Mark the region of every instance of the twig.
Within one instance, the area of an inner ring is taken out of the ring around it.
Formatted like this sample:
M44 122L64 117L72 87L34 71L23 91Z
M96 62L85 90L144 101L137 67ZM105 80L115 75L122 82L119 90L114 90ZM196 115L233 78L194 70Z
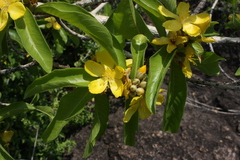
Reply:
M193 13L194 14L198 14L203 7L204 9L205 3L206 5L207 0L201 0L201 1L194 10Z
M219 63L218 64L218 65L220 69L221 72L228 78L234 82L236 82L236 80L227 74L223 69ZM210 42L209 44L210 50L215 53L213 46Z
M224 44L229 43L240 43L240 38L238 37L224 37L216 36L212 36L212 38L213 38L217 41L213 43L226 43Z
M18 66L14 68L12 68L0 70L0 75L10 74L10 73L22 70L25 70L33 66L36 66L38 63L35 61L28 63L27 64Z
M212 18L213 11L216 6L218 2L218 0L215 0L211 8L210 13L210 18Z
M229 109L225 109L213 106L208 105L204 103L199 102L190 98L187 98L187 102L185 102L189 105L199 108L210 111L217 113L228 115L240 115L240 110ZM197 104L194 104L195 103Z
M10 104L11 103L6 103L0 102L0 105L5 106L9 106Z
M101 3L100 5L90 12L90 13L94 15L98 13L107 3L108 5L108 2L103 2L105 3Z
M85 40L89 39L87 40L92 39L90 37L83 35L79 34L72 30L64 24L60 18L56 18L57 21L61 26L63 28L69 33L72 35L76 36L81 39Z
M34 127L36 130L36 134L34 144L33 150L31 158L31 160L34 160L35 150L36 150L37 142L38 137L39 129L38 127Z
M72 4L77 5L83 7L88 6L94 4L101 3L102 2L106 2L109 0L81 0L76 2L75 2Z
M222 89L227 89L236 90L240 90L240 86L235 86L227 84L221 84L214 82L205 81L198 79L190 78L192 79L187 79L187 81L197 84L204 85L208 86L215 87Z

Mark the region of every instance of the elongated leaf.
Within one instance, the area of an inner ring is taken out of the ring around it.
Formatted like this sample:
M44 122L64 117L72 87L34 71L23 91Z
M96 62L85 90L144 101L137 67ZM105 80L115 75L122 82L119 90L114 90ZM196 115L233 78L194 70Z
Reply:
M17 30L9 30L9 35L12 40L16 41L19 45L23 46L21 40L21 39L16 31Z
M16 20L15 21L15 26L20 38L23 45L26 50L41 66L47 73L51 72L52 68L52 55L51 51L44 38L36 22L36 21L31 12L29 9L26 9L26 12L24 16L23 17Z
M84 153L84 158L88 157L91 153L97 139L98 138L102 136L106 129L108 120L109 110L109 102L108 97L104 94L102 95L96 95L95 98L95 107L94 120L91 133L88 140Z
M240 74L240 68L238 68L235 74L235 76L239 76Z
M219 56L213 52L203 52L205 53L201 56L203 57L203 61L204 62L200 63L197 61L196 60L197 65L196 66L199 70L208 75L217 75L221 72L220 71L218 64L218 61L221 60L225 60L225 59Z
M4 108L0 109L0 121L1 121L6 118L12 116L25 112L30 111L35 109L35 107L27 103L23 102L15 102L17 103L12 103L12 104Z
M147 43L147 37L143 35L139 34L140 35L136 35L132 40L131 45L131 50L133 62L132 67L131 78L132 80L135 76L138 69L144 64L145 52L147 48L148 44Z
M48 106L36 106L36 108L35 106L36 110L41 112L45 114L51 118L49 119L53 119L54 117L54 112L53 108L52 108Z
M45 142L49 142L53 140L58 136L62 129L71 119L72 118L81 112L83 108L90 99L94 97L93 96L90 92L89 94L88 88L77 88L72 92L64 96L60 101L59 107L55 117L53 119L46 129L43 134L43 139Z
M171 53L167 53L166 49L166 45L163 47L157 52L149 59L149 73L147 86L146 95L146 102L147 106L152 113L155 113L156 108L156 97L161 86L166 73L168 69L175 54Z
M169 82L167 99L166 104L164 109L163 126L163 131L169 131L173 133L177 132L179 128L183 113L184 113L185 104L187 96L187 87L185 75L182 73L181 66L180 66L174 62L172 62L170 71L170 75Z
M112 33L116 35L120 34L124 36L125 39L130 39L134 37L134 36L138 34L142 34L149 38L147 39L152 39L154 38L152 34L149 30L142 18L136 10L133 4L132 0L122 0L114 12L105 25L107 28L111 28ZM128 25L125 24L127 23Z
M0 159L3 160L14 160L13 156L12 158L11 156L0 143Z
M1 59L2 54L7 54L8 52L8 50L7 45L8 47L7 43L6 30L7 32L8 25L1 31L0 32L0 57Z
M112 57L116 63L116 64L125 68L125 58L122 50L120 47L119 49L120 45L113 44L118 42L117 41L113 42L113 37L110 33L105 26L104 26L99 22L89 13L85 10L78 6L62 2L52 2L50 3L46 3L37 7L36 12L44 12L55 16L67 21L71 24L77 27L83 31L96 41L96 42L109 52L109 53Z
M158 12L158 7L163 4L157 0L132 0L135 2L145 10L145 11L151 19L154 24L155 27L157 28L159 35L164 36L162 35L166 35L165 33L165 29L162 25L162 23L166 21L165 17L161 15L159 11Z
M124 123L124 144L132 146L136 145L135 144L135 135L138 130L138 112L135 112L131 118L128 123ZM130 106L129 107L131 100L132 99L128 99L127 101L126 99L125 106L125 110L127 110Z
M37 93L43 92L48 90L57 88L66 87L86 87L89 83L91 81L97 78L92 77L87 73L86 73L84 69L80 68L69 68L67 69L61 69L55 70L52 72L42 77L37 79L27 87L26 91L24 96L25 98L33 95Z
M176 13L176 6L177 8L176 0L161 0L161 1L168 10L174 13Z

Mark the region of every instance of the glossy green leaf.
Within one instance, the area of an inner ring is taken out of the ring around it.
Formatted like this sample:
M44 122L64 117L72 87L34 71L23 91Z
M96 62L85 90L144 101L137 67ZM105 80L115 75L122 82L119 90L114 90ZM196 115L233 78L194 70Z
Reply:
M35 108L35 107L27 103L23 102L15 102L17 103L13 103L10 105L1 109L0 110L0 121L1 121L6 118L12 116L22 113L36 109Z
M125 58L122 50L120 46L120 44L114 44L118 42L113 40L114 37L110 34L110 33L106 27L104 26L99 22L88 12L82 8L78 6L62 2L49 2L51 3L46 3L37 7L36 12L45 12L45 13L53 15L62 19L69 22L72 25L76 26L92 38L100 45L109 52L109 53L112 57L116 63L116 64L125 68Z
M167 9L173 13L176 13L177 3L176 5L176 0L161 0L161 1Z
M93 95L89 92L87 87L83 88L78 88L76 89L72 92L64 96L60 101L58 109L56 115L46 129L43 134L43 139L45 142L49 142L55 139L59 134L64 126L75 116L80 113L88 101L92 99L90 98L93 98Z
M201 63L201 60L202 62L201 57L204 52L204 50L201 44L195 41L192 43L190 43L191 46L195 52L195 54L198 58Z
M64 36L63 38L60 34L61 33L60 30L64 30L62 28L59 30L52 30L53 40L55 44L55 50L57 55L59 55L63 53L65 49L66 40Z
M217 75L221 72L220 71L218 64L218 61L222 60L226 60L225 59L219 56L213 52L204 52L203 56L202 54L202 59L203 59L202 63L200 63L197 61L196 60L197 65L196 66L199 70L208 75Z
M147 43L147 37L141 34L134 36L131 43L131 50L133 62L132 66L131 79L135 79L134 78L136 74L136 73L140 67L144 65L145 52L147 48L148 44Z
M109 113L109 102L108 98L106 94L102 94L101 96L100 94L95 96L95 106L94 119L92 127L91 133L88 140L84 153L84 158L88 157L90 155L95 144L97 139L101 137L105 131L107 126Z
M6 151L4 147L0 144L0 159L3 160L14 160L14 158Z
M36 106L35 109L36 110L43 113L48 116L51 118L49 119L53 119L54 117L54 112L53 108L52 108L48 106Z
M162 84L164 78L168 69L175 54L173 53L167 53L166 49L166 45L165 45L152 56L149 60L149 73L147 86L146 95L146 102L147 106L152 113L155 113L156 107L156 97Z
M149 30L142 18L137 11L134 6L132 0L122 0L117 7L114 12L108 20L105 26L110 29L110 30L113 34L118 35L120 34L124 36L125 39L130 39L134 37L134 36L138 34L142 34L149 38L149 39L153 39L154 38L152 34Z
M181 66L174 62L172 62L170 72L168 91L166 102L166 104L164 108L163 125L163 131L169 131L173 133L177 132L179 128L180 124L184 111L187 95L187 87L185 75L182 72Z
M143 8L150 18L154 24L154 25L156 28L159 34L159 35L163 36L161 35L166 35L165 29L162 25L162 23L166 21L165 17L161 15L159 11L158 12L158 7L163 4L157 0L132 0L135 2L140 6Z
M17 30L11 30L13 29L9 30L9 35L12 40L16 41L19 45L23 46L21 40L21 39L16 31Z
M41 32L38 26L34 17L29 9L26 9L26 12L23 17L16 20L15 21L15 27L19 36L21 39L22 44L27 52L36 60L47 73L51 72L52 68L52 53Z
M43 92L48 90L57 88L66 87L87 87L90 81L91 81L97 78L92 77L87 73L86 73L84 69L80 68L70 68L66 69L58 69L44 76L33 81L27 88L24 96L25 98L33 95L37 93Z
M136 145L135 144L135 135L138 130L138 112L135 112L131 118L128 123L124 123L124 144L132 146ZM128 99L127 101L126 99L125 106L125 110L127 110L130 106L129 107L131 100L132 99Z

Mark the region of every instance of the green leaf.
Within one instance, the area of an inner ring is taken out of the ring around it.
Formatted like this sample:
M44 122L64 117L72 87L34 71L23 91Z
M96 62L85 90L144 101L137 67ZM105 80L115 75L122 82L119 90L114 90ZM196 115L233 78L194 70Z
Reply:
M3 53L6 54L8 53L7 36L6 37L7 33L6 35L7 27L9 26L7 26L1 31L0 32L0 59Z
M57 55L62 54L65 49L66 40L64 39L65 37L64 38L59 34L61 33L60 30L64 30L62 28L59 30L52 30L53 39L55 44L56 53Z
M72 92L64 96L60 101L58 110L55 117L53 119L46 129L43 134L43 139L45 142L49 142L53 140L58 136L62 129L71 119L72 118L81 112L83 108L86 104L93 96L88 90L88 88L77 88Z
M187 96L187 87L185 75L182 72L181 66L174 62L173 61L170 68L170 74L169 81L167 98L165 108L164 106L163 126L163 131L169 131L173 133L177 132L178 131L184 110Z
M225 59L219 56L213 52L204 52L203 56L202 54L202 59L203 59L202 63L198 63L200 62L196 61L197 64L196 67L197 68L204 73L208 75L217 75L221 72L220 71L218 64L218 61L221 60L225 60Z
M6 118L12 116L25 112L30 111L35 109L35 107L27 103L23 102L15 102L17 103L13 103L10 105L1 109L0 110L0 121L1 121Z
M166 49L166 45L165 45L152 56L149 60L149 73L147 86L146 95L146 102L147 106L152 113L155 113L156 107L156 97L162 84L164 78L168 69L175 54L176 53L167 53Z
M99 22L88 12L82 8L78 6L62 2L49 2L51 3L46 3L37 7L36 12L44 12L53 15L62 19L69 22L72 25L76 26L92 38L100 45L109 52L109 53L112 57L116 63L116 64L125 68L125 57L122 50L120 46L120 44L116 45L117 41L114 42L114 38L110 33L106 27L104 26Z
M13 156L12 158L11 156L0 143L0 159L3 160L14 160Z
M80 68L69 68L67 69L58 69L44 76L33 81L26 89L24 97L26 98L35 94L38 93L46 91L52 89L64 87L87 87L90 81L97 79L95 77L91 77L88 73L86 73L84 69Z
M228 3L232 4L233 8L236 8L237 6L237 0L227 0Z
M108 121L109 111L109 102L108 98L106 94L102 94L101 96L100 94L95 96L95 104L94 121L92 126L92 130L88 140L87 144L85 148L84 155L83 157L85 158L89 156L91 153L97 139L98 138L102 136L106 129Z
M154 24L154 25L156 28L159 34L159 35L163 36L161 35L166 35L165 29L162 25L162 23L166 21L165 17L159 13L161 12L158 11L158 7L163 4L157 0L132 0L135 2L140 6L143 8L150 18ZM150 38L149 40L151 40Z
M195 54L198 58L201 63L201 57L204 52L204 50L200 43L199 43L195 41L192 43L190 43L191 46L195 52Z
M140 67L144 65L145 52L147 48L148 44L147 43L147 37L141 34L134 36L131 43L131 50L133 62L132 66L131 79L135 79L134 78L136 74L136 73Z
M114 12L108 20L105 25L106 27L110 29L110 30L113 34L118 35L120 34L124 36L125 39L130 39L134 37L134 36L138 34L142 34L149 38L149 39L153 39L154 38L152 34L149 30L142 18L136 10L133 4L132 0L122 0Z
M21 39L22 44L26 50L41 66L47 73L51 72L52 68L52 53L41 32L34 17L31 12L28 8L26 8L26 12L23 17L16 20L15 21L15 27L19 36Z
M240 69L239 67L235 74L235 76L239 76L240 74Z
M135 135L138 130L138 112L139 111L135 112L131 118L128 123L124 123L124 144L132 146L136 145L135 144ZM127 99L125 103L125 112L130 106L129 107L131 100L131 99Z
M23 46L21 40L21 39L16 31L17 30L11 30L13 29L9 30L9 35L12 40L16 41L19 45Z
M177 3L176 5L176 0L162 0L160 1L164 4L165 8L166 8L173 13L176 13Z
M37 106L35 107L37 111L41 112L50 117L50 119L53 119L54 117L54 112L53 108L52 108L48 106Z
M211 21L210 24L210 25L207 29L203 35L203 36L207 37L212 36L216 36L220 34L216 31L215 32L214 26L220 22L215 21Z

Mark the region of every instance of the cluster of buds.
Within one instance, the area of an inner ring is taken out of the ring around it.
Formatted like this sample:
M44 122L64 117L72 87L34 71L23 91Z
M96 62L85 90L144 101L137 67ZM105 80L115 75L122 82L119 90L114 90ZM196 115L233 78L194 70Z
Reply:
M130 91L129 95L133 97L137 95L138 96L143 95L145 93L145 89L147 85L147 80L146 69L146 65L145 65L141 67L137 72L134 79L133 80L131 85L129 89Z

